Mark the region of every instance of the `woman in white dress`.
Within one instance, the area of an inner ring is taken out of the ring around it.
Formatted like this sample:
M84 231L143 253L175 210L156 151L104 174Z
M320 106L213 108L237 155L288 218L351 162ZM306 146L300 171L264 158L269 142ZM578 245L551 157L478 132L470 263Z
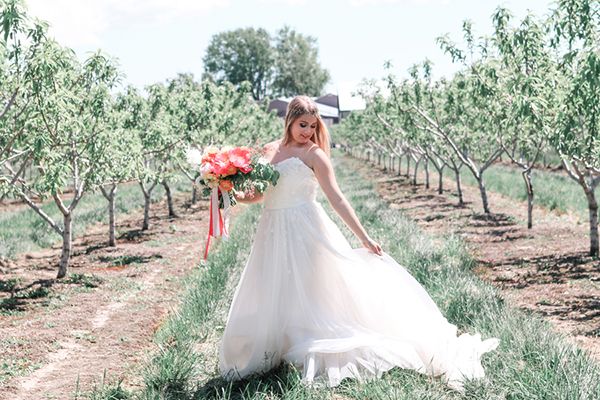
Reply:
M302 369L302 383L336 386L346 377L362 380L378 377L393 367L409 368L428 375L439 376L452 387L460 390L465 379L482 377L484 373L480 360L482 354L497 347L498 339L481 340L479 335L464 334L457 336L457 328L448 322L423 288L407 271L381 249L380 245L369 236L359 221L353 209L338 187L329 156L328 132L313 101L305 96L298 96L289 103L286 116L284 138L264 146L264 157L281 173L277 185L269 188L263 196L235 193L240 202L264 202L252 249L234 295L220 347L220 371L226 379L240 379L254 373L266 372L285 360ZM316 199L319 186L334 209L363 245L363 249L353 249Z

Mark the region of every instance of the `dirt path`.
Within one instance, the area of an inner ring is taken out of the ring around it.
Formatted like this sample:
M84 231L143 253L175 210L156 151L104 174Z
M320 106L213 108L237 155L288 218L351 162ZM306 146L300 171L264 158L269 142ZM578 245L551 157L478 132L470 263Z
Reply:
M152 205L153 214L149 231L140 233L141 211L119 218L118 230L121 234L116 248L105 247L106 226L96 225L75 241L70 280L59 282L54 281L59 253L59 248L26 255L10 264L0 276L2 283L16 277L22 278L21 287L31 284L31 290L37 289L45 295L10 303L6 301L10 293L0 292L0 298L3 302L0 317L0 356L2 368L0 376L0 399L36 399L49 398L64 399L73 398L77 392L85 392L101 382L104 374L111 383L122 379L124 387L135 387L141 384L140 368L155 349L152 343L153 335L170 311L177 307L183 286L183 277L199 264L206 231L206 203L188 209L181 198L176 198L176 207L180 217L169 221L165 216L167 207L161 202Z
M400 209L412 218L426 231L438 234L456 233L463 238L477 262L476 273L485 280L500 288L507 299L516 306L542 315L554 325L557 330L568 335L600 360L600 262L587 255L589 243L587 225L580 222L577 216L569 214L559 215L536 206L534 210L534 227L529 231L526 226L526 203L513 200L496 193L489 193L490 207L493 213L490 217L481 213L481 202L478 189L474 187L464 186L465 207L458 207L454 181L444 180L444 187L449 190L440 196L435 189L425 189L423 184L412 186L406 177L398 177L396 171L389 175L378 168L362 163L361 172L376 181L378 191L393 208ZM437 175L431 174L432 185L437 184ZM418 182L423 182L423 175Z

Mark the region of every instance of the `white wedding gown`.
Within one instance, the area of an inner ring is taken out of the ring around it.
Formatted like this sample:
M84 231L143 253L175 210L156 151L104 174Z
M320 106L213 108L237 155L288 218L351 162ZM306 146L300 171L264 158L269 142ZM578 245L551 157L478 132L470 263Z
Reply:
M345 377L363 380L381 376L384 371L396 366L442 377L450 386L460 390L465 379L484 376L480 360L482 354L497 347L498 339L481 340L479 335L463 334L457 337L457 328L446 320L428 294L414 278L388 255L378 256L364 249L353 249L335 224L316 200L318 183L311 169L295 156L274 165L281 175L277 184L267 190L252 250L234 295L220 347L220 371L226 379L239 379L256 372L266 372L284 360L292 363L303 370L302 381L307 384L335 386Z

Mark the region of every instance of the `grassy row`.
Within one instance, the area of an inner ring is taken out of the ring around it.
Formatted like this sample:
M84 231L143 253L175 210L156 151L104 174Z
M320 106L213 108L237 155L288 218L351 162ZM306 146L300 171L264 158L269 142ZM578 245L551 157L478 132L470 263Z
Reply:
M309 389L301 385L299 372L289 365L284 365L262 376L253 376L235 383L228 383L219 378L214 348L212 358L196 350L209 337L219 337L232 290L226 288L237 280L227 276L239 272L247 255L258 208L251 208L237 220L232 240L223 243L219 251L213 255L206 268L195 275L179 309L157 335L158 352L148 366L144 375L145 389L137 394L125 393L119 386L110 388L113 392L95 392L93 399L107 399L119 388L118 398L161 399L291 399L475 399L573 399L583 400L600 398L600 368L583 352L567 342L539 318L508 307L495 290L475 277L471 271L473 263L460 240L454 237L433 238L420 231L416 224L401 213L390 209L379 197L373 196L374 188L368 178L358 179L354 170L357 162L338 158L336 169L341 186L368 231L382 244L386 251L407 268L425 287L450 321L465 331L481 333L485 337L498 337L502 341L499 349L484 356L487 378L467 383L465 395L450 390L438 380L406 370L392 369L381 379L362 384L347 379L336 389Z
M556 172L534 169L532 173L532 181L534 192L534 207L541 206L549 210L565 213L569 212L577 215L582 223L587 223L588 213L587 201L581 187L564 172ZM527 191L519 168L501 164L493 164L484 174L484 181L487 189L519 201L527 201ZM477 182L467 167L462 167L461 172L461 182L474 187L478 186ZM437 189L437 173L434 168L430 168L430 184ZM454 182L455 178L454 172L445 167L444 177ZM446 190L455 191L455 184L445 185ZM404 175L406 166L404 161L401 168ZM600 196L600 186L596 191L597 196ZM419 168L422 174L423 168L422 164ZM397 169L397 161L393 168ZM493 202L490 206L493 212ZM535 208L534 210L534 224L535 222Z
M534 190L534 203L550 210L554 210L562 213L571 212L578 216L583 222L587 222L588 214L587 201L581 187L564 173L559 173L540 170L532 170L532 182ZM527 195L525 185L521 173L517 168L497 164L490 167L484 174L484 180L487 189L520 201L527 201ZM468 169L464 166L461 172L461 179L466 184L477 187L477 182ZM454 180L454 173L446 168L445 175L448 179ZM446 188L454 191L454 185ZM600 187L595 192L600 196ZM490 206L493 212L493 203ZM535 209L534 211L534 224L535 222Z
M0 257L12 258L21 253L25 253L49 247L63 239L36 213L30 207L24 206L24 208L11 212L1 212L0 217ZM100 192L85 194L75 210L75 216L73 226L74 238L84 232L88 226L98 222L108 223L107 201ZM123 184L119 188L115 205L117 216L142 207L144 203L144 197L138 184ZM42 208L58 225L62 227L62 215L53 200L51 199L44 204ZM182 191L190 191L190 183L181 179L172 185L175 192ZM157 186L152 194L152 202L160 201L165 195L163 186Z

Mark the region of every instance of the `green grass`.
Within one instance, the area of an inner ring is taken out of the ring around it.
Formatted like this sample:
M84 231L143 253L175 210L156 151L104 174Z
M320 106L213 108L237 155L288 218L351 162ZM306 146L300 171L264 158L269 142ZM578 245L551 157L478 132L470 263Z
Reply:
M467 382L465 395L452 391L438 380L411 371L394 368L381 379L362 384L347 379L335 389L309 389L300 384L300 373L291 366L284 364L266 374L231 383L220 378L217 368L216 348L233 290L248 254L259 208L255 206L248 208L235 222L232 238L213 252L207 264L192 275L180 305L156 335L156 351L144 370L144 390L126 394L126 399L270 399L302 400L307 399L476 399L544 400L548 399L589 400L600 398L600 368L583 352L555 333L542 319L507 306L494 288L478 279L471 271L474 263L459 238L451 236L440 238L426 235L410 219L374 195L373 183L353 172L357 162L337 157L336 168L340 184L369 233L378 240L389 254L406 267L427 290L450 321L464 331L481 333L485 337L499 337L502 343L496 351L486 354L483 360L487 375L485 379ZM203 344L210 348L199 351Z
M28 357L30 352L23 350L27 348L29 340L24 338L10 337L6 338L0 338L0 354L7 354L10 352L17 355L9 357L8 356L4 357L0 360L0 385L15 377L23 376L28 374L39 368L41 364L33 364ZM15 348L21 349L16 353Z
M0 216L0 257L14 258L17 254L30 252L51 246L61 242L62 238L40 217L30 208L24 205L24 208L13 212L3 212ZM108 224L107 201L100 192L85 194L76 208L73 226L73 234L75 238L84 232L88 226L98 222ZM144 201L141 189L137 183L122 184L117 192L116 205L116 218L133 210L143 207ZM49 199L42 208L58 225L62 227L62 215L53 200ZM189 181L182 179L171 184L174 193L191 191ZM152 194L152 203L159 202L165 195L162 185L157 185Z
M221 243L218 248L211 253L206 264L197 269L187 282L187 289L181 305L177 311L157 333L156 342L159 350L146 369L144 375L145 389L140 396L144 399L165 399L194 398L194 394L199 390L197 386L198 376L214 372L213 360L207 360L203 354L194 350L196 346L222 330L223 326L217 313L225 308L231 294L230 276L238 272L249 252L251 239L258 216L259 206L253 206L237 218L233 226L231 238Z
M566 172L552 172L533 169L532 174L532 182L534 190L534 225L535 223L535 207L539 206L562 213L570 212L578 216L582 222L587 222L588 214L587 200L582 189L577 183L567 176ZM505 196L521 201L527 201L527 195L524 182L519 169L503 165L496 164L491 166L484 174L484 180L487 190L499 193ZM468 169L464 166L461 171L461 178L463 183L477 187L477 182ZM454 180L454 173L445 168L445 177ZM437 184L435 173L431 176L433 186ZM446 189L455 190L455 185L446 186ZM596 194L600 196L600 187L596 190ZM494 205L492 202L489 206L493 212Z

